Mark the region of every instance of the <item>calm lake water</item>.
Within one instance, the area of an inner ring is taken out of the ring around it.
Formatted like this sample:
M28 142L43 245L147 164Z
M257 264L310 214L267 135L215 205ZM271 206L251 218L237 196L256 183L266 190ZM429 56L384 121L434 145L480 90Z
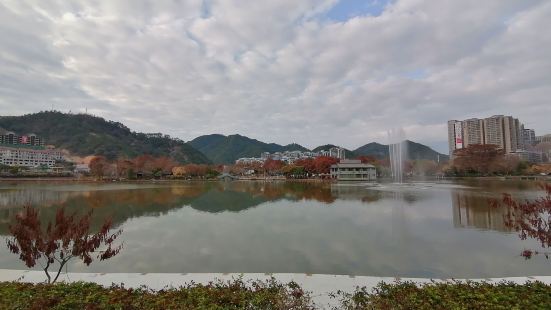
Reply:
M460 182L418 183L408 186L349 184L274 182L195 182L171 184L121 184L0 182L0 234L5 238L9 223L26 202L38 207L43 221L51 220L58 206L65 206L70 210L94 210L94 228L106 217L112 217L116 226L123 229L124 248L119 255L105 262L94 262L89 268L75 260L69 265L70 272L172 272L177 273L210 272L312 273L412 277L485 277L551 275L551 261L539 255L527 261L519 254L525 248L540 249L539 243L533 240L521 240L503 224L503 209L491 209L488 204L489 198L499 198L504 191L520 198L534 198L542 193L533 181L472 181ZM2 241L0 248L0 268L26 269L14 254L10 254Z

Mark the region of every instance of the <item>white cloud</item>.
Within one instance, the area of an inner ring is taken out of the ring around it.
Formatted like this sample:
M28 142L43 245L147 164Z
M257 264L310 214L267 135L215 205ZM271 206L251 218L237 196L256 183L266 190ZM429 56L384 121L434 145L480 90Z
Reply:
M90 2L10 1L0 0L0 106L5 114L18 114L53 108L65 111L93 111L104 117L123 122L138 131L162 131L187 140L208 133L238 133L269 142L289 143L296 142L312 147L320 144L333 143L353 148L374 140L385 142L386 130L402 125L413 140L441 146L446 138L445 122L450 118L481 117L496 113L514 115L541 133L551 132L548 116L551 112L547 97L551 90L551 38L543 30L551 27L551 3L544 1L430 1L404 0L392 2L379 16L358 16L343 22L332 21L324 15L337 1L220 1L106 1Z

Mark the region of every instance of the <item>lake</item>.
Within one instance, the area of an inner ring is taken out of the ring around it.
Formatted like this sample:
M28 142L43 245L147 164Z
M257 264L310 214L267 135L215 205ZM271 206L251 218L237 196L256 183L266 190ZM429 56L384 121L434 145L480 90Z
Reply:
M503 224L504 209L492 209L488 203L489 199L500 198L504 191L522 199L536 197L543 193L533 181L468 180L431 182L400 186L389 184L357 184L235 181L231 182L193 182L146 184L57 182L14 182L4 181L0 183L0 235L6 238L9 223L24 204L30 203L40 209L41 221L53 219L57 207L62 206L75 211L94 210L93 226L98 227L103 218L111 217L116 227L124 229L121 239L125 246L119 255L105 262L95 261L89 268L74 259L67 268L73 272L159 272L182 273L206 272L243 273L299 273L442 278L447 277L468 278L544 275L551 275L551 262L540 255L527 260L519 255L524 248L540 249L539 242L532 240L522 240ZM0 269L26 269L18 257L9 253L3 241L0 247Z

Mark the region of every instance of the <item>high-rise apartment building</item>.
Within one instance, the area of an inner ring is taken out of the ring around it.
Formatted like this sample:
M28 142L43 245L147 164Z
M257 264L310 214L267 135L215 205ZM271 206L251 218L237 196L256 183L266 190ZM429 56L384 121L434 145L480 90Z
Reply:
M536 143L536 138L534 129L527 129L523 128L522 131L522 139L524 143L524 148L526 148L529 146L534 146Z
M505 153L511 153L523 149L524 144L521 139L521 125L518 119L514 118L511 116L503 116L503 121L504 147Z
M449 151L450 157L452 157L455 150L464 148L463 147L463 135L462 122L457 120L452 120L448 121L448 133Z
M498 115L483 119L484 135L484 144L491 144L496 145L503 149L505 148L503 122L503 116Z
M474 118L473 119L469 119L462 122L463 131L464 147L474 144L484 144L485 139L484 134L484 129L483 120Z
M474 144L491 144L499 146L506 153L513 153L519 150L525 149L527 144L525 135L533 135L535 141L535 134L532 132L524 133L524 126L516 119L511 116L496 115L482 119L473 118L461 121L455 120L448 121L448 136L450 155L452 157L455 150L467 147Z

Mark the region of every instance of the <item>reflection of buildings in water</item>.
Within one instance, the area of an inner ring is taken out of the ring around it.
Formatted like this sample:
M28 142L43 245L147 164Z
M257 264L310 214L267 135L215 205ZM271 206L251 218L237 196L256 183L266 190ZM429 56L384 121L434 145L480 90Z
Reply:
M21 206L29 204L34 205L40 204L41 205L46 205L57 204L65 202L70 196L74 196L76 194L70 192L32 189L13 189L11 190L6 190L0 191L0 209L5 208L21 207ZM82 195L81 191L78 195Z
M463 228L468 227L473 227L483 229L487 229L504 232L508 232L512 230L507 227L504 222L505 208L493 208L490 206L489 197L463 191L452 191L453 222L455 227L459 227Z
M379 200L382 196L380 191L367 190L365 186L351 185L349 186L341 184L331 184L331 195L340 199L349 200L358 200L364 202L373 202Z

